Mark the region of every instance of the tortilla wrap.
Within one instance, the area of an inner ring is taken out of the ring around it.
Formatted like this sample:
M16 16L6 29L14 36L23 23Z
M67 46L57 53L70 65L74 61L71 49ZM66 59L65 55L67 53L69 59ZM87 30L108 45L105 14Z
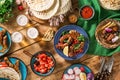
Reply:
M6 78L12 80L21 80L21 75L12 68L10 67L2 67L4 68L0 68L0 78Z

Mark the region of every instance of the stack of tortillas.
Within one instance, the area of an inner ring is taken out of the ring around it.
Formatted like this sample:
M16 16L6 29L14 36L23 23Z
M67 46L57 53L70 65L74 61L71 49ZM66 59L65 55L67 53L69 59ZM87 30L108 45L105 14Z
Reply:
M53 17L54 16L59 16L59 15L67 13L70 9L71 7L71 0L25 0L28 6L31 13L36 17L43 20L47 20Z

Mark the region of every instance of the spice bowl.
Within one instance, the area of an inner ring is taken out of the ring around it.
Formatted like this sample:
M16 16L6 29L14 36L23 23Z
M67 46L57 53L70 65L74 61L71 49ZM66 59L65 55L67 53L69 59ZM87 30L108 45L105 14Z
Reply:
M92 6L88 5L85 5L81 7L79 11L80 17L81 17L85 20L90 20L94 17L95 13L95 12Z

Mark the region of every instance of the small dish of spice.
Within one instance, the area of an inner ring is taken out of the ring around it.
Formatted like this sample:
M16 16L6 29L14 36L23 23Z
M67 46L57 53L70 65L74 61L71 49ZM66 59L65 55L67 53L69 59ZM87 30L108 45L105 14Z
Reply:
M78 13L80 13L80 17L81 17L86 20L89 20L93 18L95 13L93 7L89 6L90 5L86 5L80 8L80 12Z

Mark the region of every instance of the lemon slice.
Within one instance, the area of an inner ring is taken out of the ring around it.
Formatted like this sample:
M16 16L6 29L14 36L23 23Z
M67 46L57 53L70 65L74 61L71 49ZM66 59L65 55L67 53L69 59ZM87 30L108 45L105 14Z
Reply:
M65 46L63 50L64 55L68 56L68 52L69 48L68 46Z
M88 80L86 78L86 74L83 72L81 72L80 75L80 80Z

